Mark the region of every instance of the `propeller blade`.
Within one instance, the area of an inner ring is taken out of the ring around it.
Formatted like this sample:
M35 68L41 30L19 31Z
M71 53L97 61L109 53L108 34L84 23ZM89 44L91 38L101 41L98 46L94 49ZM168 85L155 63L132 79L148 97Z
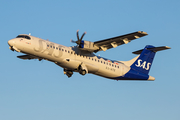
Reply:
M77 38L79 42L79 30L77 30Z
M81 42L83 38L86 33L87 32L84 32L80 39Z
M71 39L70 41L73 43L75 43L77 42Z

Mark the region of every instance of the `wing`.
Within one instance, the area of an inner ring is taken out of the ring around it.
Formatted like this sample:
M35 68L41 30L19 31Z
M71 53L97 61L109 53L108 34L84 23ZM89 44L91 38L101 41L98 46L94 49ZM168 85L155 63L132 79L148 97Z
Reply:
M32 55L22 55L20 56L16 56L21 59L25 60L29 59L27 60L36 59L42 60L43 59Z
M108 49L113 48L114 48L120 45L129 43L130 42L135 39L148 35L146 32L140 31L138 31L136 32L124 35L111 38L107 39L94 42L94 45L100 49L97 50L93 52L97 52L102 50L105 51Z

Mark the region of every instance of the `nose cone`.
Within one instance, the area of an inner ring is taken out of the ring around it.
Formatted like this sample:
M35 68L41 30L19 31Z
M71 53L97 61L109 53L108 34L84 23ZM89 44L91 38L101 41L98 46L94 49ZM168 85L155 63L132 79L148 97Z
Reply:
M14 46L15 42L14 40L9 40L8 42L9 46Z

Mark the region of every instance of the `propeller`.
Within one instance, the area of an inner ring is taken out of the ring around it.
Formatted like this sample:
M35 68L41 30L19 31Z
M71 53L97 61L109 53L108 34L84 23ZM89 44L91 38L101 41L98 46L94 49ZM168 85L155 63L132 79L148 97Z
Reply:
M72 44L73 43L77 43L76 44L80 45L83 38L86 33L86 32L83 33L80 39L79 36L79 30L77 30L77 41L75 41L71 39Z

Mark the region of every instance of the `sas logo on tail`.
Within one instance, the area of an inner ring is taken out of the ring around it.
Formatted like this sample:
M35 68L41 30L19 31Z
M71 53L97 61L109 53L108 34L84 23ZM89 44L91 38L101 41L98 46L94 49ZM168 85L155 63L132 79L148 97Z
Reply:
M146 63L146 61L142 62L142 60L140 58L137 62L139 63L134 65L138 66L136 67L141 67L146 70L149 70L151 63Z

